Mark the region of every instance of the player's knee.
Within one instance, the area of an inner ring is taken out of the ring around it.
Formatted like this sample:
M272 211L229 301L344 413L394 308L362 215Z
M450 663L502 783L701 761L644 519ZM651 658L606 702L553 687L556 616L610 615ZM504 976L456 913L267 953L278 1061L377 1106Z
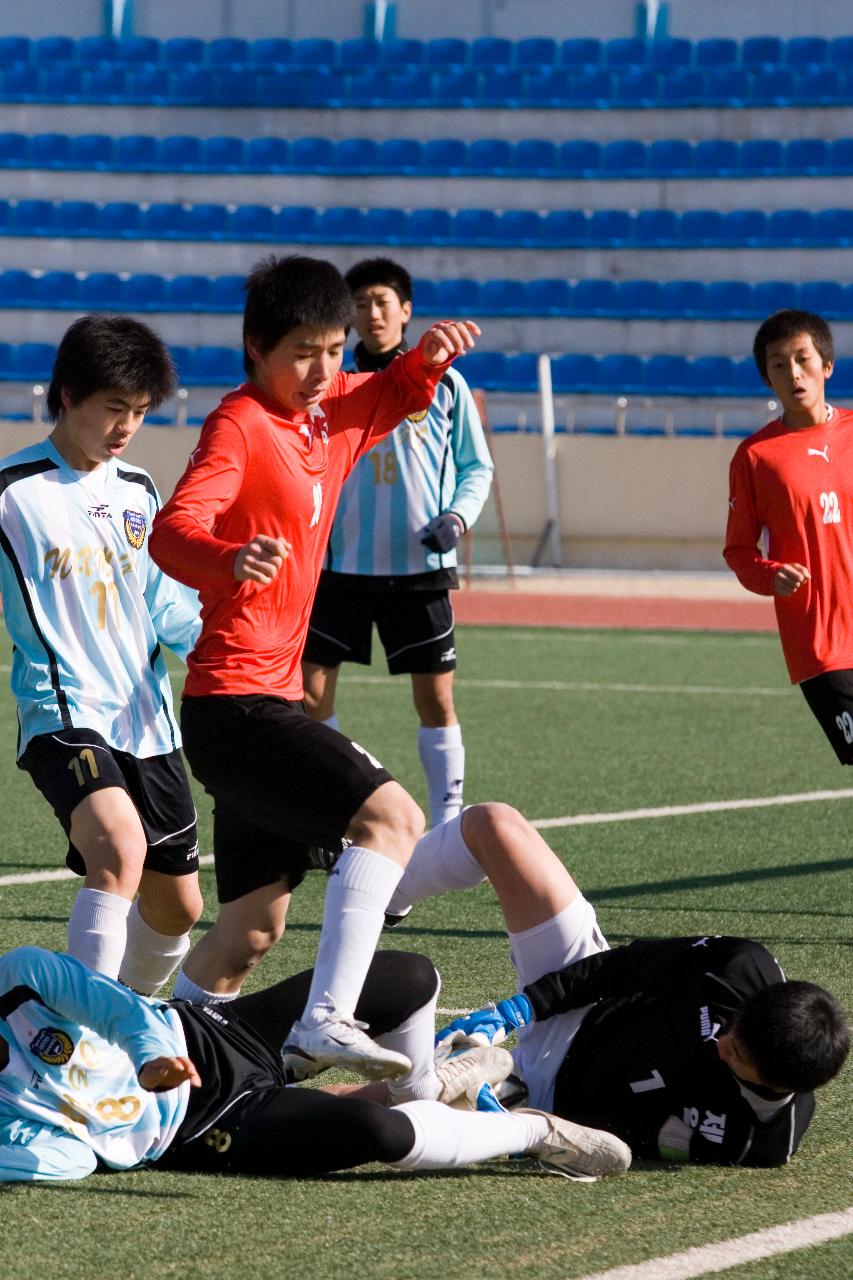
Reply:
M436 997L440 986L440 977L432 961L422 954L392 951L376 953L371 964L363 995L374 997L381 1012L381 1021L386 1025L383 1029L392 1029L406 1023L413 1015L426 1006ZM376 1030L374 1024L380 1020L374 1013L368 1017L374 1034Z
M518 810L507 804L499 802L489 802L465 808L462 817L462 833L466 844L474 856L485 868L496 859L506 857L508 852L527 832L529 825Z
M414 800L399 784L392 782L383 785L369 798L355 816L347 832L348 837L356 844L382 852L402 862L407 862L416 843L424 832L425 820L423 812Z

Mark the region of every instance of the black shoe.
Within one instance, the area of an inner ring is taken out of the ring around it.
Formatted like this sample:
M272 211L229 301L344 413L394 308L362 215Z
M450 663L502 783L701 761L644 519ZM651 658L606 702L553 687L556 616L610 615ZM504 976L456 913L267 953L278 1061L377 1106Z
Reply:
M407 918L410 914L412 910L411 905L399 913L394 913L386 911L384 914L384 923L383 927L384 931L392 931L399 927Z

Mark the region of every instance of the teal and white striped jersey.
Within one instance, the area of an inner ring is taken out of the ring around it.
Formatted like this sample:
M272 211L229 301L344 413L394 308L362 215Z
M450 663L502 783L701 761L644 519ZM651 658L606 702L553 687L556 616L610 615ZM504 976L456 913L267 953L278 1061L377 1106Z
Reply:
M407 576L451 568L457 564L455 549L443 555L426 550L420 540L426 525L438 514L453 509L470 529L478 517L489 493L493 468L479 414L466 381L453 367L443 375L428 411L410 416L359 461L341 493L324 563L324 570L340 573L376 576Z
M186 1056L186 1040L177 1013L167 1005L143 998L73 959L35 947L20 947L0 957L0 1039L8 1049L8 1062L0 1068L0 1182L82 1178L94 1171L99 1161L113 1169L126 1169L164 1154L187 1111L190 1085L155 1093L140 1088L136 1073L147 1061L163 1056ZM0 1065L7 1055L0 1042Z
M148 555L147 537L160 503L153 481L144 470L113 458L85 475L72 469L48 439L0 461L0 587L6 626L13 643L11 686L19 709L19 755L33 736L63 729L86 727L99 733L114 748L141 758L168 753L181 744L161 642L185 658L200 632L197 594L164 575Z

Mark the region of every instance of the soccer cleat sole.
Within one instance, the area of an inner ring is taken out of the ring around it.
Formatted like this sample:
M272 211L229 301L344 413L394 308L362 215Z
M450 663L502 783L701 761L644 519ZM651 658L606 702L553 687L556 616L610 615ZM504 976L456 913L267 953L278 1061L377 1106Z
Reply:
M544 1116L549 1122L549 1133L538 1146L526 1153L531 1158L536 1159L543 1170L576 1180L592 1180L599 1177L622 1174L631 1167L631 1149L617 1136L606 1131L586 1127L537 1109L519 1107L514 1114L533 1114Z

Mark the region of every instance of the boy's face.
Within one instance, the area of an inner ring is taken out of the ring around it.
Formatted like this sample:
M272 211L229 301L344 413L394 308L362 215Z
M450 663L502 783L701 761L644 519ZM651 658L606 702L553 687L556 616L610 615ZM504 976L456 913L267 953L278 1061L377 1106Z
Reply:
M306 413L323 400L333 379L341 368L346 334L343 329L324 330L303 324L287 332L269 352L262 354L253 339L247 335L246 346L250 357L254 363L252 381L270 397L291 413Z
M392 350L401 343L404 328L413 313L411 301L402 302L394 289L389 286L377 284L363 287L353 294L355 309L355 326L360 338L369 352L379 354Z
M117 389L97 391L74 405L67 391L63 388L61 395L63 409L60 418L50 438L67 462L76 470L91 471L111 458L120 456L141 425L151 402L148 394Z
M769 344L766 351L766 380L783 407L783 417L788 425L816 425L825 420L825 384L832 371L832 361L825 365L810 334L802 333Z

